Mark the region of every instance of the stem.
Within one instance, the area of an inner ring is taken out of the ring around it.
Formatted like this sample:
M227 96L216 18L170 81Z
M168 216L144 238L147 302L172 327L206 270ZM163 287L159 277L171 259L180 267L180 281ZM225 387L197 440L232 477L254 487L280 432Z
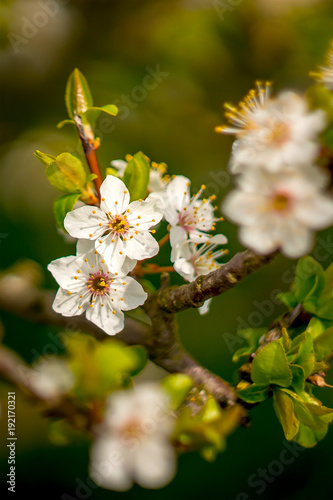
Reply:
M103 181L100 170L94 145L92 144L92 140L88 138L81 118L79 115L75 114L74 118L77 128L79 136L86 158L91 173L97 176L94 180L95 187L100 200L100 188Z
M173 266L163 266L161 267L157 265L151 264L145 267L141 268L142 272L145 274L156 274L166 272L166 273L175 272Z
M169 233L167 233L158 243L160 248L166 243L169 241Z

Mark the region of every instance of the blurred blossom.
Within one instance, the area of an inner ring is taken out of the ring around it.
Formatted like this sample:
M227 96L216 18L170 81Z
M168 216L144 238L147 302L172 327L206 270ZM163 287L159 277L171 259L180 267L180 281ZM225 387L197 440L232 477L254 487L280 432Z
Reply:
M262 170L248 170L237 179L238 188L229 194L223 204L224 213L234 222L240 225L239 237L242 244L261 254L268 254L280 249L288 258L298 258L311 251L313 244L313 231L325 228L333 224L333 199L326 194L322 192L323 182L323 174L314 167L308 166L308 169L282 169L276 173L269 172Z
M70 391L74 385L75 381L74 375L65 360L52 358L48 359L44 358L44 360L35 364L31 376L30 384L33 386L35 391L43 398L54 398Z
M331 46L329 50L326 55L326 64L325 66L321 66L317 72L311 72L310 75L314 77L317 81L324 84L324 86L330 90L333 90L333 42L332 40L331 45Z
M270 83L268 82L264 85L258 82L256 90L251 90L238 107L226 105L227 111L226 116L231 125L216 127L217 131L226 134L234 134L238 139L234 144L230 164L230 170L234 173L238 173L248 167L264 168L273 171L278 171L284 164L309 164L315 160L319 152L318 134L326 127L326 120L325 111L319 110L310 113L306 100L292 92L286 91L274 98L270 97Z
M90 474L94 481L102 487L119 491L126 491L136 482L146 488L161 488L170 482L175 474L176 462L175 451L169 441L174 428L174 421L170 409L168 396L159 386L152 384L141 384L134 389L119 391L109 397L104 420L98 430L98 436L91 449Z

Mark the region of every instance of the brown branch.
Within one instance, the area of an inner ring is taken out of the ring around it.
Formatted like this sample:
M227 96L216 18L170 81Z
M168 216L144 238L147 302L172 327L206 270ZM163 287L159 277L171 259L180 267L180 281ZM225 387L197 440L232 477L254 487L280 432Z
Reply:
M237 254L227 263L217 270L212 272L207 275L198 277L197 279L189 284L174 288L168 288L160 295L159 300L160 307L170 312L179 312L189 308L198 308L208 299L221 294L231 289L242 280L268 263L273 259L274 255L262 256L255 254L252 250L248 250Z
M100 197L100 188L103 181L100 170L98 162L95 148L92 140L87 137L81 117L75 113L74 120L76 124L79 136L86 158L91 173L97 176L94 180L94 182L99 199Z
M155 363L171 373L183 373L190 376L197 386L201 386L209 393L211 393L223 406L231 406L235 404L237 397L233 388L224 380L202 366L186 352L180 343L178 336L178 327L175 314L167 311L160 306L159 297L167 288L169 281L169 276L165 274L161 276L161 288L159 292L150 297L143 306L146 312L150 317L152 321L152 336L147 347L150 359Z
M36 389L33 380L34 370L26 365L22 359L17 354L5 347L0 346L0 376L5 380L17 387L30 399L40 404L43 413L49 416L53 416L62 418L66 418L68 422L76 428L83 431L91 431L94 422L89 408L85 407L74 401L67 396L47 397L42 396Z

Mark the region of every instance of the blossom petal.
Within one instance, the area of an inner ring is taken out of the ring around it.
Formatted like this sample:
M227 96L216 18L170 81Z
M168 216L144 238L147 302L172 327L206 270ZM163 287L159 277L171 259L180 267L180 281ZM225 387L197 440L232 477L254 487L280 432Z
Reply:
M89 301L89 297L87 293L84 298L80 299L80 293L70 293L62 288L59 288L54 300L52 307L54 311L62 315L67 317L79 315L88 307ZM87 289L82 289L82 295L86 290ZM81 308L78 307L81 306Z
M333 200L326 195L322 195L319 193L310 200L306 199L299 202L295 208L295 215L298 221L305 226L310 227L314 229L322 229L327 227L333 224Z
M172 226L170 230L170 243L172 248L171 257L171 261L173 262L176 260L177 256L177 247L181 244L186 241L187 237L187 232L183 227L179 226Z
M75 256L67 256L55 260L50 263L47 268L52 274L54 278L61 287L68 290L73 286L74 282L74 276L82 261Z
M239 236L241 241L244 246L248 246L255 251L261 254L268 254L278 249L279 243L274 236L274 233L267 228L263 228L258 225L254 226L244 226L240 228Z
M95 441L92 447L90 455L90 475L98 485L104 488L119 491L125 491L131 488L132 484L133 484L130 475L130 471L127 464L126 457L128 456L128 452L118 439L103 435Z
M176 470L176 463L175 452L171 445L167 442L154 436L154 439L148 439L140 444L140 453L136 453L134 468L135 479L137 483L146 488L160 488L168 484L174 477Z
M199 307L198 310L201 316L209 312L210 305L212 301L212 297L204 302L203 306Z
M101 297L97 297L95 301L92 305L92 307L88 307L86 314L87 319L95 324L109 335L114 335L119 332L124 328L124 314L120 310L116 310L114 315L111 305L110 298L107 293L106 295Z
M131 310L136 308L144 303L148 296L146 292L145 292L140 284L134 279L126 275L126 285L123 286L123 301L121 301L121 309L125 311Z
M146 230L153 226L157 225L162 218L164 213L162 204L159 198L153 197L148 197L147 200L141 202L137 201L132 202L129 206L130 213L127 217L128 221L132 227L136 226L141 230Z
M190 183L189 179L183 176L175 176L169 183L166 190L167 206L165 217L168 222L173 225L177 223L178 219L178 214L183 208L183 207L188 205L190 198Z
M190 282L194 280L195 278L195 271L193 265L188 261L184 258L180 258L176 260L174 264L174 268L178 274L184 278L186 280Z
M310 252L313 246L314 239L311 231L295 221L291 221L288 225L285 230L285 236L282 242L281 247L282 252L289 258L298 258L303 256Z
M104 260L110 271L114 273L120 271L124 263L126 256L125 246L125 242L118 236L110 234L97 240L96 241L96 249L98 253L102 255Z
M156 255L159 251L159 247L158 243L152 235L147 231L142 232L138 231L138 234L133 234L133 238L128 239L126 242L126 253L129 258L139 260L150 258Z
M130 199L130 195L128 190L126 186L122 180L116 177L111 175L107 175L101 186L100 190L101 196L101 209L106 213L111 212L112 215L116 214L120 214L124 212L127 208L129 204Z
M64 220L64 226L70 235L76 238L81 238L95 240L104 233L107 227L107 217L105 213L97 207L86 206L80 207L68 213Z

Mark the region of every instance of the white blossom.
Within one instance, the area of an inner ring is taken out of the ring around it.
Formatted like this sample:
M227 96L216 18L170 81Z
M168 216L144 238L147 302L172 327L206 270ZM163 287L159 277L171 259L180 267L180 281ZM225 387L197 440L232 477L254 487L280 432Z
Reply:
M183 176L175 176L168 185L166 191L165 219L170 223L170 241L172 248L171 259L173 262L176 258L176 247L188 239L194 242L201 243L209 240L211 236L207 233L215 228L215 223L222 219L214 217L214 207L210 201L216 198L212 196L208 199L199 199L205 187L204 184L195 196L190 197L190 183L189 179Z
M175 251L176 255L176 259L174 263L174 270L186 280L190 282L194 281L198 276L205 275L219 268L222 265L216 260L229 252L223 249L217 250L218 246L223 245L227 243L227 238L221 234L217 234L208 241L200 245L189 240L185 241L177 247ZM208 299L199 309L200 314L204 314L208 312L211 299Z
M58 358L51 358L49 359L45 358L41 361L39 361L31 368L33 368L29 376L31 385L39 396L43 398L54 398L70 391L74 385L75 379L73 372L70 369L68 364L65 360Z
M248 167L263 168L273 171L278 171L283 166L296 164L305 165L314 161L319 152L318 134L325 128L326 120L324 111L318 110L310 113L305 99L290 91L283 92L275 98L270 97L270 83L268 82L264 85L259 82L257 90L251 90L244 100L240 103L238 108L228 105L226 116L232 126L225 126L217 127L216 131L227 134L235 134L237 139L234 143L230 163L230 171L238 174Z
M64 316L74 316L85 312L88 320L94 323L108 334L113 335L121 331L124 326L124 315L122 311L128 311L142 305L148 296L137 281L126 275L132 270L137 262L126 258L121 269L111 273L105 262L94 248L94 244L89 241L79 240L77 246L77 256L70 256L57 259L49 264L48 268L60 286L53 303L53 309Z
M331 42L331 46L326 56L326 66L321 66L317 72L310 72L311 76L315 77L316 80L321 83L327 88L330 90L333 90L333 42Z
M238 188L228 195L223 205L224 212L232 221L240 225L240 241L246 246L261 254L268 254L280 248L285 255L291 258L297 258L311 251L313 244L313 236L312 231L325 228L333 224L333 199L323 192L324 176L314 167L309 166L302 170L284 169L277 173L272 173L262 170L247 172L238 178Z
M151 384L143 384L136 386L135 390L118 391L109 396L104 420L98 430L98 436L91 449L90 464L90 475L99 486L119 491L127 491L135 482L146 488L161 488L170 482L175 474L176 462L175 451L170 442L170 437L174 427L174 419L171 414L169 399L159 386Z
M108 175L102 184L100 191L101 195L101 201L100 208L91 206L85 206L72 211L67 214L64 223L66 229L71 236L95 241L95 247L97 251L104 259L111 272L119 271L125 260L126 256L131 259L140 260L153 257L158 253L159 249L158 243L150 233L155 231L149 229L158 223L163 218L163 206L159 199L150 196L145 200L138 200L130 203L130 195L124 183L117 177Z

